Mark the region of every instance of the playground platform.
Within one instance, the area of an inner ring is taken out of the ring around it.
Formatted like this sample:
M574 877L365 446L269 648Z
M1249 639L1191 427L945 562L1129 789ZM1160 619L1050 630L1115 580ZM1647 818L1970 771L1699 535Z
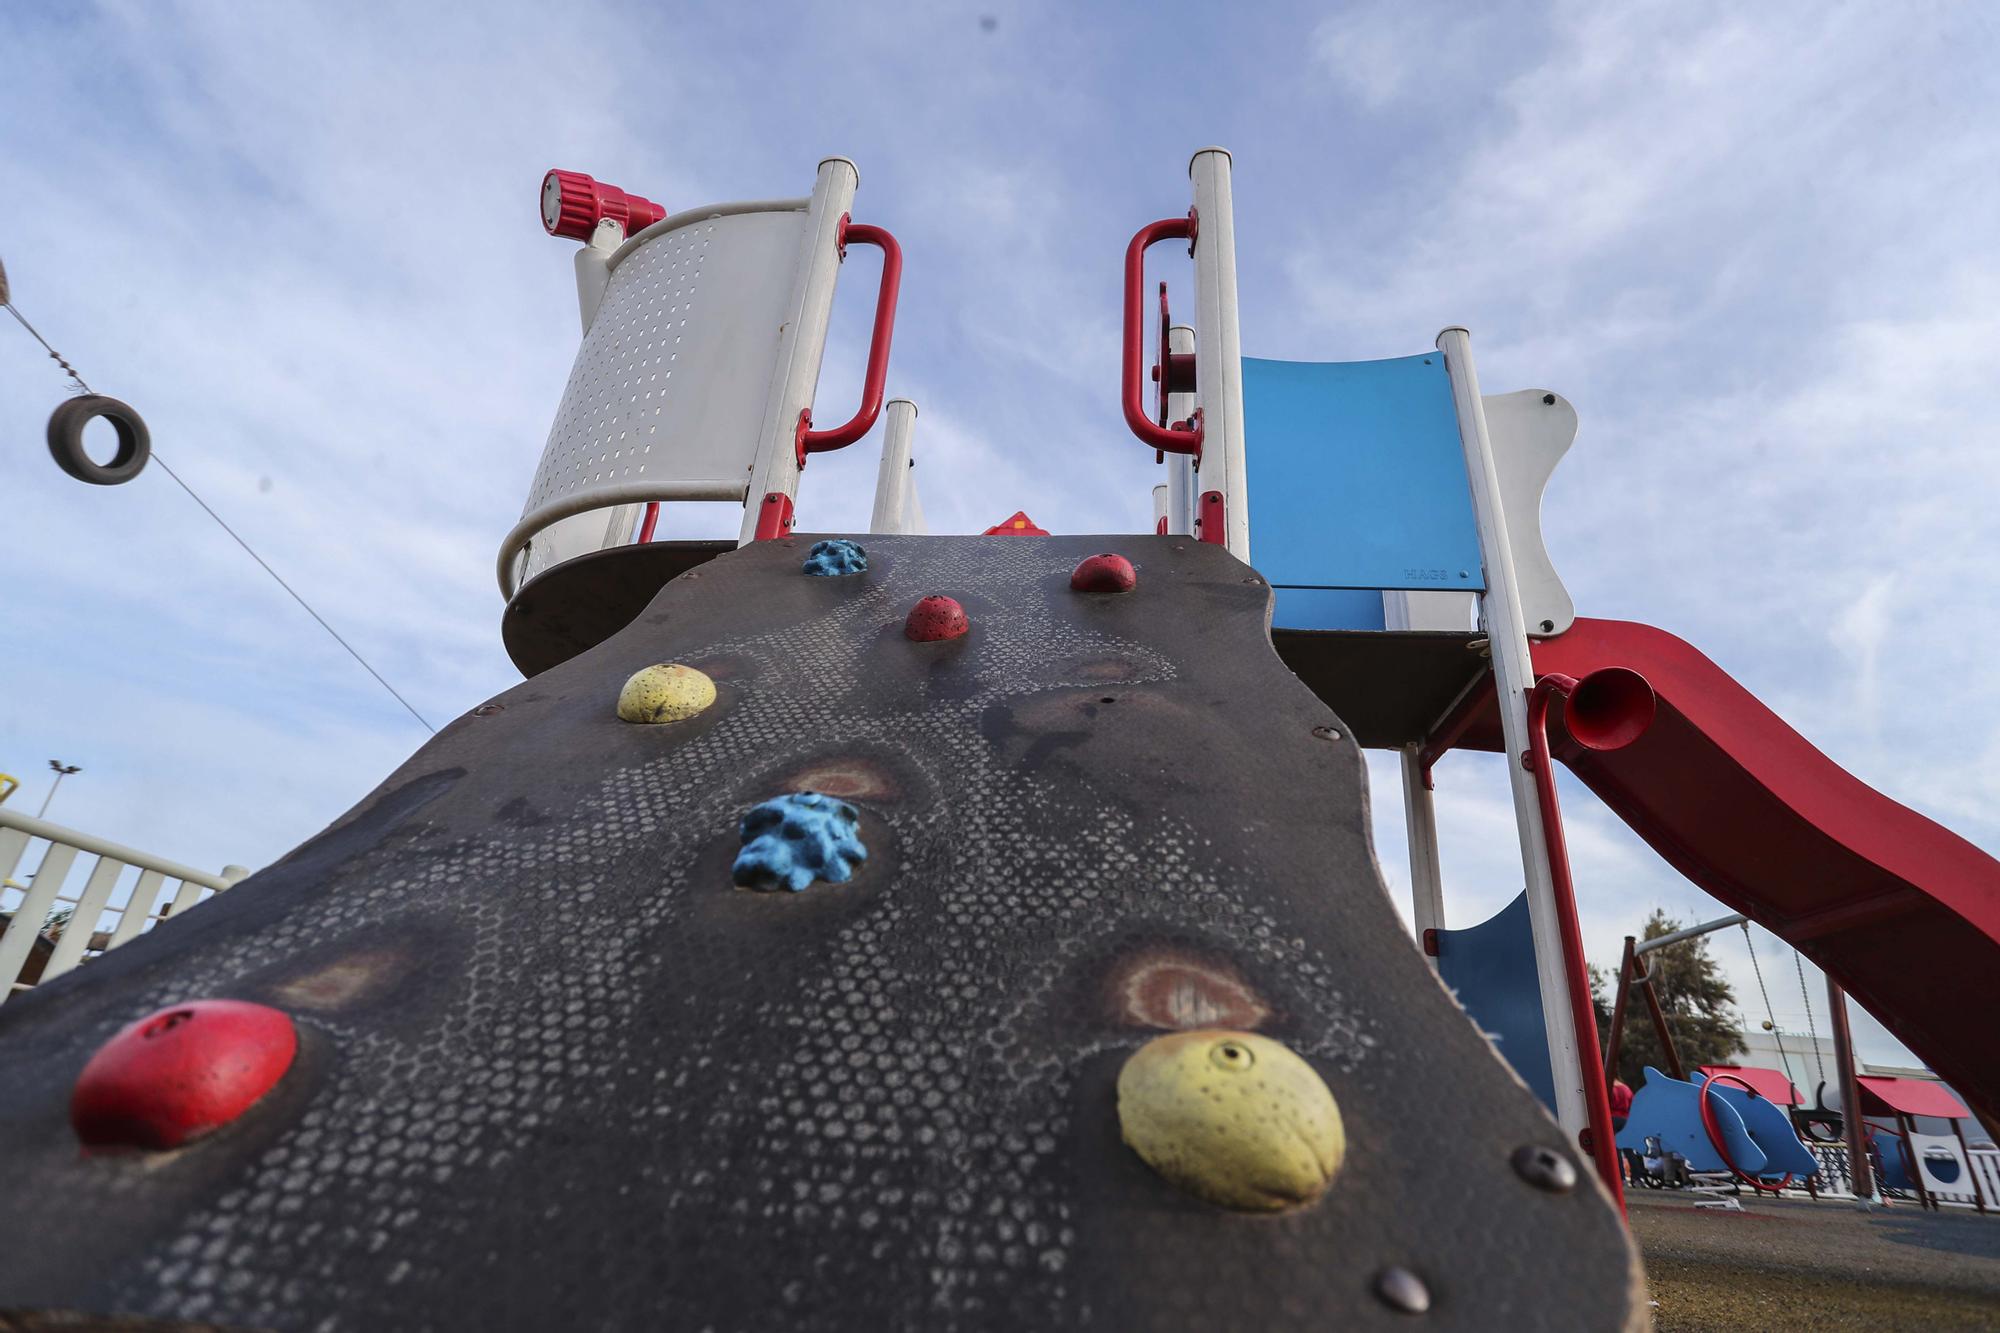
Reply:
M1746 1201L1746 1212L1697 1211L1691 1198L1635 1190L1627 1195L1631 1228L1641 1247L1657 1330L1667 1333L1696 1330L1851 1329L1889 1330L1990 1329L2000 1325L2000 1217L1954 1211L1934 1214L1909 1205L1863 1214L1847 1200L1816 1202L1800 1199Z

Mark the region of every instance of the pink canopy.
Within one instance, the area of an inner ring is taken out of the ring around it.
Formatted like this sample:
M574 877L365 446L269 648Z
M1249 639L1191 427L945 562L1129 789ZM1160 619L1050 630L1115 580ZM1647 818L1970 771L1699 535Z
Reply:
M1957 1119L1968 1117L1970 1112L1951 1091L1940 1083L1927 1080L1880 1076L1858 1076L1864 1113L1874 1115L1901 1113L1910 1115Z
M1733 1076L1751 1085L1759 1095L1779 1106L1803 1105L1802 1099L1789 1079L1779 1071L1761 1067L1725 1065L1701 1066L1701 1073L1710 1076Z

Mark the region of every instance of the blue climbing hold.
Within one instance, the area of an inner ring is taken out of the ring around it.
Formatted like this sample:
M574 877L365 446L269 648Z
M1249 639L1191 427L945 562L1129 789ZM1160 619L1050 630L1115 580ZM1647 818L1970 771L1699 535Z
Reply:
M864 572L868 567L866 551L857 543L847 539L826 539L813 544L802 571L809 576L829 577Z
M758 804L743 817L739 830L743 845L733 865L734 883L752 889L802 891L817 880L838 883L847 881L868 854L859 837L859 814L854 806L824 794L808 792L784 795Z

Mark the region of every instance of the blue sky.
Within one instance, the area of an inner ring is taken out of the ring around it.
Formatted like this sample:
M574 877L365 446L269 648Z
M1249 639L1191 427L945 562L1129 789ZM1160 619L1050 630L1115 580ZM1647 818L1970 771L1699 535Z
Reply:
M1255 356L1348 360L1421 351L1444 323L1473 329L1485 389L1556 388L1584 424L1546 499L1548 544L1583 613L1656 622L1699 645L1843 765L1992 851L2000 845L2000 717L1990 705L2000 645L1992 540L2000 488L1998 157L1990 121L1997 20L1983 7L1821 5L1043 5L793 6L117 4L0 10L0 169L11 200L0 242L19 305L94 384L144 412L159 450L436 723L509 686L491 556L517 515L577 344L569 247L541 234L535 191L548 166L578 168L672 206L806 192L818 157L839 152L860 164L856 218L891 227L908 256L890 391L921 403L917 448L932 529L974 532L1021 506L1058 533L1146 528L1153 457L1124 433L1116 405L1120 252L1138 224L1186 210L1188 152L1211 142L1234 150L1244 349ZM340 814L424 739L422 731L155 469L124 488L85 488L57 472L39 442L63 382L19 331L0 340L0 506L5 522L6 651L0 655L0 761L39 803L49 756L80 764L51 817L200 865L265 864ZM1655 903L1691 918L1719 912L1573 785L1565 792L1589 949L1604 962ZM1439 771L1449 916L1469 925L1513 895L1520 870L1498 761L1460 755ZM814 462L799 503L804 528L864 527L878 438ZM843 409L857 397L874 269L842 288L820 401ZM1379 853L1400 902L1407 882L1394 765L1374 766ZM1755 1021L1763 1016L1739 936L1717 942ZM734 531L734 515L678 509L668 533ZM1796 981L1771 995L1781 1025L1804 1026ZM1901 1059L1893 1039L1861 1022L1864 1055ZM1765 974L1791 977L1790 950L1763 936Z

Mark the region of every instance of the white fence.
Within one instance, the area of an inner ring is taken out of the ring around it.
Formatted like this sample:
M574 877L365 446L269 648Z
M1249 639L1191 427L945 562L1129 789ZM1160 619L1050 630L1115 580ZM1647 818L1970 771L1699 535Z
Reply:
M1964 1152L1971 1175L1961 1189L1939 1188L1934 1181L1929 1183L1931 1199L1940 1204L1977 1208L1983 1202L1986 1211L2000 1207L2000 1147L1970 1147ZM1851 1196L1852 1190L1846 1146L1813 1143L1807 1145L1821 1168L1814 1182L1821 1196ZM1916 1191L1898 1191L1898 1198L1917 1199ZM1973 1182L1977 1182L1978 1192L1975 1196Z
M0 915L5 915L0 941L0 1004L15 992L61 975L86 959L134 938L163 918L233 886L250 872L234 865L214 875L0 807ZM80 854L95 858L86 876L72 885L72 871ZM16 877L25 863L36 867Z
M1988 1209L1993 1209L2000 1201L2000 1149L1988 1148L1971 1148L1967 1154L1972 1174L1976 1180Z

